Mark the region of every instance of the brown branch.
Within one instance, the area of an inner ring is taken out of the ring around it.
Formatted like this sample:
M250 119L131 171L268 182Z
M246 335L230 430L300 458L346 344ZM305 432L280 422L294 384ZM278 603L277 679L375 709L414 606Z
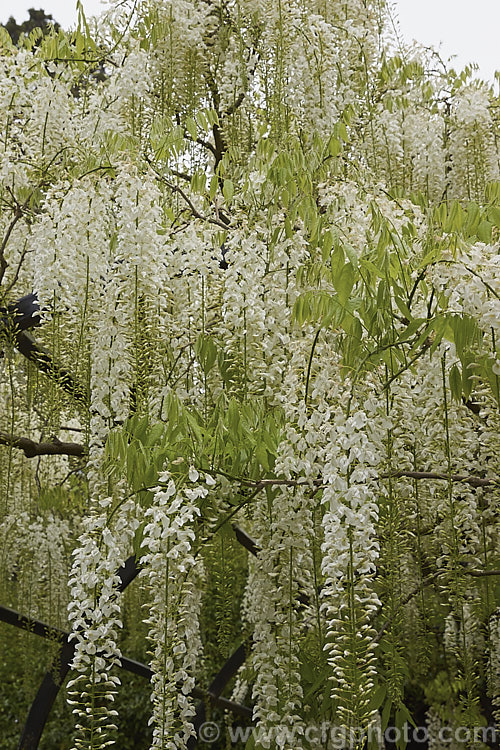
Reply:
M190 183L192 178L192 176L187 173L178 171L172 168L171 168L170 172L171 171L173 175Z
M219 674L217 682L212 682L211 690L207 691L195 685L192 690L191 695L204 701L208 700L223 710L227 710L250 719L252 715L252 709L242 704L221 697L218 689L219 683L223 681L227 671L232 677L231 668L235 661L239 667L238 661L246 657L244 646L240 646L232 657L228 660ZM41 621L24 615L13 609L0 605L0 620L10 625L49 640L67 644L70 633ZM153 678L153 673L148 666L122 655L119 666L125 670L149 680Z
M215 123L212 129L215 145L215 154L214 173L217 169L217 167L222 160L224 155L227 151L227 144L222 131L219 125Z
M86 451L84 446L79 444L67 442L63 442L54 437L51 442L44 442L38 443L29 438L23 437L19 437L0 432L0 444L20 449L23 451L26 457L31 458L43 455L64 455L80 457L84 455Z
M444 473L440 473L416 471L399 471L382 475L382 478L395 477L404 477L418 479L427 479L444 480L446 481L450 479L454 482L462 482L467 483L474 487L479 487L500 486L500 481L498 478L490 479L467 475L451 475L451 477Z
M215 473L228 478L248 487L263 488L267 486L288 486L292 487L305 486L314 486L316 490L326 488L328 484L319 479L312 480L312 482L307 480L292 480L273 478L269 478L257 480L250 480L243 477L234 476L222 471L218 470ZM445 473L441 473L417 471L398 471L387 474L380 475L380 478L385 479L390 477L401 478L405 477L415 479L448 480L449 476ZM489 479L466 475L454 475L450 476L453 482L462 482L467 483L474 487L489 487L500 486L500 478ZM210 469L205 469L209 474L212 470Z
M252 480L235 476L221 470L205 469L201 469L207 473L214 473L239 483L245 487L254 488L259 491L267 487L277 486L296 487L313 487L316 491L325 487L325 483L318 479L311 482L306 480L292 480L273 478L268 478L257 480Z
M195 139L197 143L203 147L211 152L214 157L217 157L217 153L214 145L209 142L199 137Z
M260 550L259 546L253 538L248 535L246 531L236 524L232 524L233 530L234 530L237 541L254 556L257 556Z
M8 266L8 264L5 258L5 251L11 235L17 223L22 217L23 213L19 206L16 206L14 212L14 216L8 227L0 245L0 284L2 281Z

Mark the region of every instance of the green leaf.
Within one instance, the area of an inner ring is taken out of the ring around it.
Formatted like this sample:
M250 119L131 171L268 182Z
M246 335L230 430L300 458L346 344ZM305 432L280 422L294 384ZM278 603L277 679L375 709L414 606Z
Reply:
M449 375L449 380L451 393L453 398L457 401L461 401L462 391L462 378L459 367L455 363L450 370Z
M491 222L498 228L500 228L500 207L495 206L491 206L488 210L488 216Z
M217 192L218 186L218 177L215 175L211 176L209 192L210 200L214 200Z
M427 252L423 258L420 262L417 267L419 270L424 268L433 263L439 258L441 254L441 250L437 246L433 246L431 250Z
M382 711L381 720L381 726L382 732L385 732L389 722L392 705L392 700L388 699L386 702Z
M404 299L400 295L396 294L394 296L394 300L397 306L403 315L407 319L411 319L411 312L408 307Z
M206 114L208 122L211 127L214 125L219 125L219 118L217 112L213 109L206 109Z
M350 142L349 141L349 138L346 126L344 122L339 122L341 123L338 123L336 128L338 136L346 143Z
M137 560L141 557L141 548L144 535L144 530L146 525L145 521L140 524L135 533L133 541L133 549L134 555Z
M453 314L446 316L448 327L451 337L448 336L455 344L457 355L461 358L465 352L470 350L480 339L479 330L476 321L472 318L466 315L462 316Z
M149 428L149 421L147 416L144 416L137 421L133 434L134 438L141 443L145 443L147 433Z
M405 330L401 334L398 341L402 342L406 341L414 335L426 320L425 318L416 318L410 322Z
M473 378L477 367L476 362L476 355L471 353L466 353L461 357L462 369L462 389L463 397L468 400L472 392L474 382Z
M223 185L223 194L227 204L231 203L234 193L234 187L233 182L229 179L225 179Z
M351 263L345 264L337 278L338 279L333 278L333 283L337 291L340 304L345 305L351 293L355 279L355 274L354 269Z
M133 443L129 448L127 452L127 481L129 486L133 488L134 477L136 473L137 459L137 454L136 449Z
M304 675L311 684L304 696L305 700L309 701L328 681L328 677L330 672L328 667L324 667L318 671L314 666L306 663L304 663L302 668L305 674Z
M321 240L322 258L325 263L330 257L331 251L333 247L334 239L333 234L329 229L322 234Z
M435 332L435 336L431 346L429 350L431 356L434 354L440 344L445 333L446 328L449 327L448 322L445 315L439 315L431 322L430 329Z
M268 452L264 445L259 441L256 446L255 453L257 459L265 471L269 471L270 466L269 465Z
M377 294L377 305L379 309L387 306L388 302L390 302L390 293L388 289L387 284L385 279L381 279L378 285Z
M477 203L473 202L468 205L465 226L465 232L467 236L471 236L475 235L478 229L481 219L481 214L480 209Z
M395 714L395 727L402 728L406 722L411 723L415 728L416 724L412 716L407 707L402 703L401 703Z
M352 265L354 269L358 269L358 257L355 250L349 242L343 242L343 248L346 256Z
M480 241L486 244L491 243L492 237L492 224L487 221L482 221L479 225L477 232L477 236Z
M474 213L473 204L470 204L468 213L468 217L465 213L462 207L458 201L453 201L450 208L444 227L445 231L449 233L454 232L459 232L462 228L468 218L469 227L472 223L474 218Z
M299 325L303 325L305 321L304 310L304 295L300 295L295 301L293 306L292 315L293 319L299 323Z
M340 274L341 270L344 265L345 259L345 255L343 250L341 246L337 245L331 256L330 261L330 265L332 277L332 280L336 279Z
M233 437L237 438L239 430L240 422L240 415L239 404L235 398L231 398L228 406L227 413L227 424L231 433L233 433Z
M197 136L197 126L195 120L191 117L189 117L186 121L186 129L193 140L194 141L196 140Z
M485 196L487 203L500 204L500 182L496 181L491 181L486 185L485 192Z
M387 694L387 689L385 685L380 685L375 691L372 696L369 703L368 708L371 712L379 709L384 701Z
M166 415L168 421L170 425L174 425L178 422L180 410L179 400L176 394L171 391L167 395L164 406L164 411Z
M191 181L191 188L194 193L201 194L205 192L206 188L206 177L205 173L201 172L202 171L196 170L192 176Z
M335 157L341 153L342 147L341 143L339 139L332 135L328 143L328 152L330 156Z
M150 427L147 436L147 445L151 446L158 442L162 439L165 429L164 423L158 423Z
M203 131L207 131L209 126L208 120L204 111L202 110L201 110L196 113L196 121L199 126Z
M359 259L359 265L368 270L376 277L380 278L384 278L384 275L378 267L374 263L363 258Z
M195 352L199 361L202 366L205 375L208 374L214 365L217 358L217 348L211 337L200 335L197 340L195 346Z

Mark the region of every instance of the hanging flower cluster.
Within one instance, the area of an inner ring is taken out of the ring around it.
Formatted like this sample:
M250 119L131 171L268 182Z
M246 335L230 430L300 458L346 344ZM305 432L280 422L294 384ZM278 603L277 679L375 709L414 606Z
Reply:
M373 631L369 623L380 604L372 586L379 550L375 527L378 517L378 510L374 488L375 467L380 461L377 448L364 431L368 418L365 411L359 410L346 419L340 419L331 427L331 445L323 471L324 490L322 500L325 506L322 571L325 577L325 585L322 594L327 622L326 646L333 673L332 695L338 700L341 719L347 727L363 727L371 717L368 707L376 676Z
M304 580L304 570L308 570L310 554L308 537L311 530L310 491L299 488L292 490L287 488L277 493L269 509L264 502L259 506L256 527L262 546L247 591L248 600L246 616L253 627L254 648L252 661L256 676L253 692L256 702L253 715L261 727L269 731L267 748L273 740L279 748L290 748L286 727L295 730L294 747L301 747L301 739L304 729L299 711L303 696L300 680L299 640L298 635L301 617L296 613L294 605L301 592L311 589Z
M497 609L491 617L489 625L489 635L491 646L490 645L489 668L488 676L489 678L489 691L494 705L495 717L496 721L499 722L500 704L499 706L500 682L500 615Z
M201 649L201 642L198 627L198 617L201 603L199 588L202 576L202 563L195 556L196 520L200 513L197 501L207 496L208 490L199 480L199 473L192 467L188 478L196 486L178 488L168 473L160 475L160 481L166 485L165 489L157 489L152 506L145 514L147 522L144 530L143 547L144 553L140 559L151 593L151 601L148 605L149 640L152 646L152 698L153 747L170 750L186 747L189 739L194 733L192 721L195 712L190 694L194 686L194 672Z
M5 590L13 580L19 580L17 591L17 604L28 615L35 615L57 627L65 626L67 618L65 611L70 593L67 586L70 561L68 551L74 531L67 521L49 513L44 517L30 517L29 513L24 511L13 515L4 516L0 525L0 540L3 558L0 586Z
M110 524L105 513L91 515L84 523L84 530L74 554L74 560L69 580L71 599L68 609L68 617L72 626L71 638L75 641L75 652L71 667L78 673L68 684L73 712L77 716L75 749L90 747L100 748L108 745L114 729L113 719L118 713L110 707L120 681L113 668L120 665L121 652L118 643L118 632L122 628L121 605L118 591L121 581L118 570L124 565L126 555L139 522L136 517L134 500L129 500L119 505L119 512ZM113 498L103 498L99 504L104 508L111 508Z

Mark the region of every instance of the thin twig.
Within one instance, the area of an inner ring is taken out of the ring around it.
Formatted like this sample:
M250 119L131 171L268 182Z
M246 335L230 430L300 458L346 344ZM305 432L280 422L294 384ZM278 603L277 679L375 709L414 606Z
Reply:
M425 587L433 582L443 571L438 571L428 576L421 581L418 586L409 593L399 604L388 619L386 620L378 631L374 639L374 643L378 643L385 632L391 624L400 610L405 606Z
M183 199L186 202L194 217L210 223L216 224L226 230L228 226L218 219L210 217L206 217L198 211L192 202L183 189L179 186L169 181L163 177L163 181L166 186L174 192L177 192Z
M218 219L211 217L207 217L198 211L189 197L182 188L166 179L164 175L162 175L152 162L146 155L145 158L148 163L155 173L168 188L174 192L178 193L186 203L194 217L206 222L214 224L223 228L223 229L227 229L229 226Z
M434 582L434 580L444 573L444 571L440 570L424 578L417 587L410 592L399 604L391 615L383 624L377 633L374 639L374 642L379 642L382 636L391 624L399 611L405 606L425 587ZM466 569L460 572L474 577L495 576L500 576L500 570L482 570Z
M10 293L10 292L15 286L19 278L21 268L28 252L32 252L33 251L28 249L28 243L26 239L18 262L17 267L13 276L9 283L4 287L4 296Z

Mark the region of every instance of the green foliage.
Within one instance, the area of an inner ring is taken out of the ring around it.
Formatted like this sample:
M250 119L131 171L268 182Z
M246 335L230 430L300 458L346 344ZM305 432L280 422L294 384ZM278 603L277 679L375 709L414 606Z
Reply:
M24 76L5 75L2 142L6 176L0 179L0 276L3 306L34 287L45 310L36 335L55 365L38 371L40 359L23 364L15 329L7 330L0 382L1 434L82 438L85 456L24 458L10 437L0 449L1 600L30 612L46 606L48 617L65 619L67 590L55 587L55 549L70 553L93 521L99 554L105 534L126 530L117 557L143 556L154 512L146 514L172 484L186 501L201 489L187 533L202 580L200 630L205 652L194 679L205 689L234 649L244 641L250 653L243 677L263 710L285 708L292 721L365 727L378 711L382 727L424 724L429 707L444 722L472 726L490 719L489 620L498 605L497 501L498 347L490 322L498 295L494 249L500 237L500 184L498 176L498 96L471 81L472 70L441 72L426 59L383 51L378 3L292 3L293 14L279 4L239 3L194 2L188 17L179 3L132 3L91 29L79 1L77 30L46 29L48 17L32 10L26 28L10 22L18 48L5 42L5 70L16 71L19 60L29 60ZM0 747L10 746L50 652L31 635L6 635L0 674L11 675L17 702L1 687ZM152 610L147 569L123 596L121 644L127 655L147 662L146 643L152 616L164 617L160 596ZM119 697L119 747L148 747L152 735L146 730L150 685L126 676ZM61 703L44 740L48 749L70 747L71 719ZM55 518L67 535L37 567L35 553ZM84 609L84 621L104 584L90 575ZM239 523L255 536L250 557L236 538ZM179 585L179 602L192 581L171 581L166 545L164 586ZM78 379L80 396L68 391L58 365ZM327 536L327 519L338 519L337 535ZM221 710L207 708L212 717L227 723Z
M174 394L170 393L163 406L165 421L152 424L147 416L135 415L127 420L124 425L111 431L106 442L106 458L107 472L110 478L125 476L131 492L137 495L147 506L150 502L152 489L158 485L158 475L165 471L181 481L186 477L189 466L193 464L216 476L244 477L255 478L263 476L271 476L281 435L282 416L279 410L268 414L257 400L241 404L233 397L228 399L222 394L207 423L197 410L184 407ZM206 364L207 351L214 366L215 352L205 341L198 347L200 360Z

